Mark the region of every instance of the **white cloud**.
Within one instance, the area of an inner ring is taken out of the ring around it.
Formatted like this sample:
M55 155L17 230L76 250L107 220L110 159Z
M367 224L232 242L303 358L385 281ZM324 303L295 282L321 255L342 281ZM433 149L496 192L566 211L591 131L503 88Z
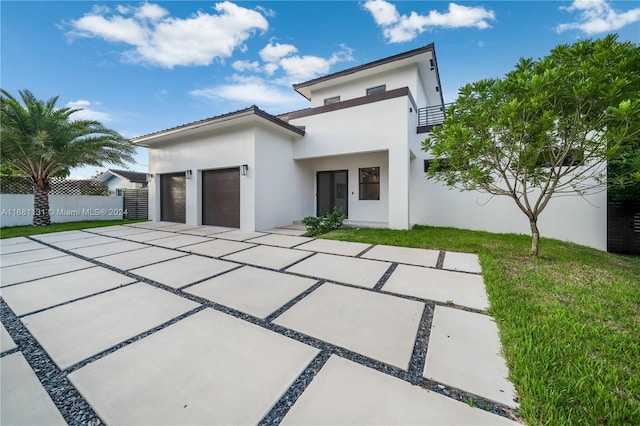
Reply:
M100 103L80 99L82 100L72 101L68 102L65 106L74 109L80 109L71 115L71 119L76 120L95 120L105 123L114 121L114 117L111 114L95 109L95 107L99 107Z
M251 71L256 72L260 70L260 66L259 62L255 61L237 60L232 63L232 67L236 70L241 72L244 71Z
M605 0L575 0L570 6L559 8L568 12L577 12L577 17L575 22L561 24L556 27L556 31L560 33L568 30L575 29L585 32L587 34L594 34L608 32L617 30L627 25L640 21L640 8L631 9L625 12L618 12Z
M384 0L367 0L362 6L372 14L375 22L382 28L385 38L391 43L407 42L416 38L421 33L436 28L469 28L486 29L491 28L489 21L495 21L495 12L480 6L467 6L449 3L447 12L439 12L432 9L426 16L413 11L408 15L401 15L394 5Z
M310 55L294 55L285 57L280 60L279 64L286 74L286 77L280 79L280 84L286 84L299 83L316 77L328 73L331 66L340 62L353 61L353 50L345 45L341 45L340 50L334 53L328 58Z
M123 55L124 60L136 63L144 63L169 68L177 66L202 65L210 65L214 59L230 57L235 49L242 48L243 43L257 30L267 31L269 25L263 15L257 11L244 8L228 1L215 4L215 14L210 14L199 11L185 19L170 17L168 11L155 4L145 3L138 7L119 7L116 14L109 16L105 9L95 10L79 19L71 22L73 29L66 34L70 37L97 37L112 42L121 42L134 47Z
M288 44L281 44L276 42L276 44L270 43L263 48L259 53L262 60L268 63L277 63L281 59L285 57L294 53L297 53L298 49L294 45Z
M188 92L192 95L216 102L222 99L236 102L240 102L248 105L252 104L274 106L288 106L295 105L300 103L300 97L293 94L290 89L286 89L273 85L257 76L250 77L234 75L229 83L204 89L199 89Z

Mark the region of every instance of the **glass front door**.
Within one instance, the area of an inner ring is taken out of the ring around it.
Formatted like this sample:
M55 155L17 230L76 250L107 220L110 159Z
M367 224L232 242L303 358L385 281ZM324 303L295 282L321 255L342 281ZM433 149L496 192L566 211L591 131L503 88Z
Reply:
M347 217L348 215L348 170L341 170L339 171L329 171L317 172L317 216L321 216L331 212L336 207L342 210Z

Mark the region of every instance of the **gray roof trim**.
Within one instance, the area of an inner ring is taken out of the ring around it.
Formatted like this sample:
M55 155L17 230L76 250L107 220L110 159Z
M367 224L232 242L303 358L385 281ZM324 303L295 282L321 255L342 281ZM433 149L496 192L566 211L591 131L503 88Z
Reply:
M132 143L143 146L148 142L152 141L154 138L183 131L196 129L202 127L216 124L247 116L254 115L282 127L284 129L304 137L305 131L282 120L262 110L253 104L251 107L193 122L171 128L141 136L132 139Z
M401 60L427 52L434 52L434 42L427 45L416 49L398 54L385 58L364 64L341 71L296 84L292 87L301 94L299 89L340 77L352 74L368 69L389 63Z

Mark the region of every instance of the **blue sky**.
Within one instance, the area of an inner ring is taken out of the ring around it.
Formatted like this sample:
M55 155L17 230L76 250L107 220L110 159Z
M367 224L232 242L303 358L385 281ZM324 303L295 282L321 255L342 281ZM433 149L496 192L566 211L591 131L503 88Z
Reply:
M292 84L423 46L434 41L445 102L454 101L460 86L483 78L498 77L509 71L521 57L539 58L546 55L554 46L584 38L598 38L610 33L618 33L621 40L640 42L640 4L636 1L579 0L569 1L413 1L390 2L383 0L341 1L176 1L172 2L80 1L0 1L1 25L1 87L15 95L22 89L29 89L41 100L59 95L59 105L83 108L77 118L95 118L130 138L254 105L275 114L307 107L309 103L291 88ZM140 149L131 170L147 171L147 150ZM90 177L98 170L95 166L72 170L72 177Z

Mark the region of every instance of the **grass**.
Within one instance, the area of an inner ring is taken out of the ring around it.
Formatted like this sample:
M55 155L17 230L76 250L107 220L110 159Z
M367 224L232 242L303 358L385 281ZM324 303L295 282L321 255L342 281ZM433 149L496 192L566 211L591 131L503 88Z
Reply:
M382 229L345 228L325 234L324 238L340 240L478 253L491 305L490 311L499 326L504 354L511 372L510 378L518 390L520 398L519 416L528 424L579 425L589 424L640 425L640 257L617 255L557 240L542 239L540 257L534 258L529 255L530 238L522 235L496 234L455 229L418 226L408 232Z
M17 226L0 228L0 239L34 235L65 231L76 230L108 226L129 224L132 223L143 222L143 220L110 220L108 221L85 221L61 223L55 223L45 227L35 227L30 225L26 226Z

